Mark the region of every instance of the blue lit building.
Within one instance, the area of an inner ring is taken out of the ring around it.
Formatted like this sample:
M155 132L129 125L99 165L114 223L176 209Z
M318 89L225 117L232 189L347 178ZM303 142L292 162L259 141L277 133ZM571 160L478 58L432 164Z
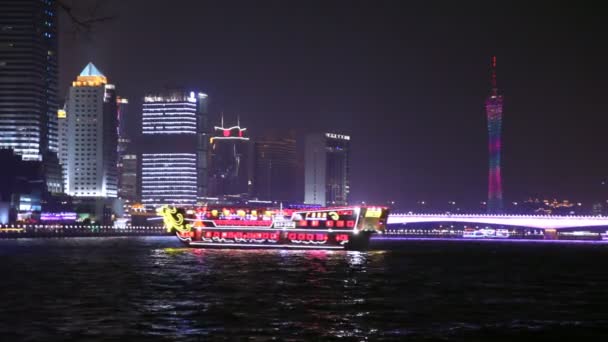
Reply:
M141 201L144 205L155 207L165 204L180 205L193 205L203 197L207 195L207 171L209 136L207 129L207 114L208 98L207 94L191 91L176 90L146 95L144 99L142 117L142 149L140 158L141 162Z
M57 26L56 5L54 0L2 0L0 4L0 69L0 148L12 149L25 160L40 160L47 151L57 152L57 84L58 80L57 65Z
M57 65L57 5L55 0L1 0L0 5L0 149L11 149L24 160L43 161L45 170L45 181L49 190L54 193L62 193L61 170L58 164L57 99L58 76Z

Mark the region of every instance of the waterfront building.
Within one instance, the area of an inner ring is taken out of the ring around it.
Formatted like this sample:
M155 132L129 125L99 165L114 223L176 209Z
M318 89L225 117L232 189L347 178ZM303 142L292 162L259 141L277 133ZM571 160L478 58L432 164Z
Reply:
M137 190L138 186L138 176L137 178L138 163L137 154L121 154L118 166L118 185L119 183L118 192L118 197L122 199L127 203L135 203L138 199L138 194Z
M350 188L350 136L341 134L329 133L323 134L311 134L306 137L305 146L305 197L304 202L307 204L315 204L331 206L340 205L347 205Z
M24 222L33 223L39 218L42 210L42 201L49 198L44 180L44 167L42 161L34 160L22 160L22 156L17 154L12 149L0 149L0 186L0 224L19 222Z
M118 178L118 197L123 200L127 204L131 204L138 200L138 194L137 190L138 180L137 174L138 162L137 154L133 153L131 145L131 138L127 129L129 100L125 98L117 97L117 118L118 124L117 129L118 139L117 154L118 162L117 166Z
M24 160L43 161L44 179L49 191L53 193L61 193L63 190L57 156L58 146L57 117L57 86L58 82L57 61L57 6L55 0L2 0L0 6L0 149L11 149Z
M203 197L207 195L207 155L209 140L209 135L207 129L208 95L199 92L179 90L173 90L155 94L149 94L144 97L142 116L141 186L141 197L143 205L152 206L158 206L166 204L177 205L193 205Z
M64 113L60 112L60 116L65 115L61 120L61 129L62 133L60 154L65 176L64 183L67 194L77 197L117 197L117 104L114 85L108 83L106 77L90 62L82 71L69 89L67 97L66 109Z
M12 149L25 160L41 160L46 151L57 152L57 84L58 80L57 65L57 16L55 0L42 1L38 0L3 0L0 5L0 67L2 74L0 81L0 148Z
M226 127L222 116L220 127L215 125L212 137L210 139L210 151L209 196L218 197L235 197L246 198L251 195L253 188L253 145L247 135L247 129L240 127L240 123L231 127Z
M117 149L118 155L119 161L121 157L129 148L131 141L131 139L127 131L127 116L129 105L128 99L118 96L117 97L117 125L118 145Z
M500 213L503 209L503 199L501 169L501 161L502 139L501 139L503 103L503 97L499 93L497 86L496 69L496 57L493 55L491 63L491 83L492 87L491 92L485 103L487 119L487 123L489 138L488 142L489 156L488 194L487 209L489 213Z
M297 165L296 142L295 136L289 136L282 137L266 137L255 140L255 176L254 180L255 196L260 199L265 200L294 202L301 201L301 198L297 198Z

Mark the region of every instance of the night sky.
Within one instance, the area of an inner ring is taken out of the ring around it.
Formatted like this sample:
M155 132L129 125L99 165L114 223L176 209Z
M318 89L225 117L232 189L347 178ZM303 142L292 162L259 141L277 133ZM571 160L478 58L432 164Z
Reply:
M113 16L112 20L99 23L88 32L76 29L63 13L60 23L60 85L62 94L88 61L95 63L116 86L119 94L132 100L131 114L139 116L142 95L173 86L195 87L211 95L213 119L223 111L227 121L236 121L237 115L254 136L296 129L299 136L318 130L352 135L352 200L374 202L397 201L404 209L421 199L440 207L452 200L465 207L474 208L487 197L487 137L484 101L489 92L489 57L498 56L498 84L505 99L503 133L503 184L506 201L519 201L534 195L587 202L608 198L608 185L600 185L608 175L608 142L605 135L608 111L606 88L608 50L602 21L606 13L586 3L575 7L558 7L557 3L516 5L508 2L417 1L406 6L405 1L272 1L160 1L136 0L74 1L75 12L86 18L96 6L93 17Z

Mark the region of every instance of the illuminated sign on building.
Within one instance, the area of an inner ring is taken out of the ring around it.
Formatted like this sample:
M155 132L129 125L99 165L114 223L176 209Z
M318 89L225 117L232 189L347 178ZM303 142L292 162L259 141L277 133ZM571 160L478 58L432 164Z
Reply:
M331 133L325 133L325 136L328 138L344 140L350 140L350 136L346 135Z
M76 221L78 215L74 212L62 212L56 213L44 212L42 213L41 214L41 221Z

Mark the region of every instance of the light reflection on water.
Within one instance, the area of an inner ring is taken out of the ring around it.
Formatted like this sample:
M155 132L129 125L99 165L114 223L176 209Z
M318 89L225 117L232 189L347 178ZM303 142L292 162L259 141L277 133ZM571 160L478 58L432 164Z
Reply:
M488 337L512 340L515 336L570 337L607 335L608 274L606 268L608 249L595 246L549 246L496 244L410 243L376 245L377 250L362 252L295 250L216 250L183 248L171 238L107 239L71 239L14 241L0 241L0 272L3 276L0 286L0 336L9 341L31 338L35 340L103 340L109 338L133 341L156 340L242 339L252 336L262 340L274 338L301 340L340 338L359 340L437 338L445 340L483 339Z

